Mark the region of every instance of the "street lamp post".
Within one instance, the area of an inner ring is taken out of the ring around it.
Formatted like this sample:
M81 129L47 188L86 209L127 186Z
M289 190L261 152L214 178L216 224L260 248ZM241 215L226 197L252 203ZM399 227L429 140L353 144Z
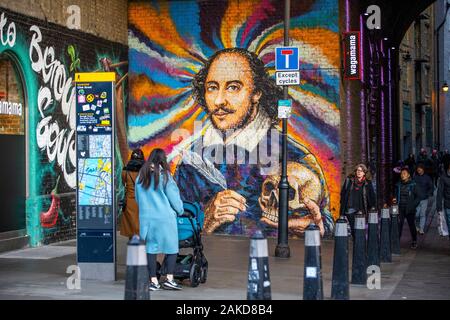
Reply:
M281 179L279 185L279 203L278 226L278 243L275 250L275 256L281 258L290 258L290 249L288 243L288 197L289 185L287 177L287 119L283 117L282 122L282 168ZM290 13L290 0L285 0L284 25L284 46L289 46L289 35ZM288 86L283 86L283 99L288 99Z

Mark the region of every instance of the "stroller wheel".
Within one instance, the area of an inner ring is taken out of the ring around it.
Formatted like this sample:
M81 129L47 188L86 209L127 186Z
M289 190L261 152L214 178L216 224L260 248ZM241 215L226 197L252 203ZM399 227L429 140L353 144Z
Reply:
M197 263L193 263L191 266L190 271L190 283L191 287L196 287L199 285L201 277L201 271L200 267Z
M205 283L207 279L208 268L208 264L207 263L201 268L201 272L200 281L201 283Z

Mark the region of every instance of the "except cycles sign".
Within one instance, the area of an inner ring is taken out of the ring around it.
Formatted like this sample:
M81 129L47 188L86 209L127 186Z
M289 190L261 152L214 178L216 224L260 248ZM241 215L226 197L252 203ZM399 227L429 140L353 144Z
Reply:
M275 50L275 56L276 78L276 84L281 86L296 85L300 84L299 63L299 47L276 47Z

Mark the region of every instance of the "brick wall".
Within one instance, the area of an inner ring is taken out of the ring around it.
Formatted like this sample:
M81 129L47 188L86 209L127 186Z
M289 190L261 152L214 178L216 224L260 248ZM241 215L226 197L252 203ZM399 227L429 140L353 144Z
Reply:
M54 23L66 27L68 19L72 13L68 13L68 7L74 5L79 6L81 18L81 31L109 40L125 44L127 43L127 28L126 24L127 16L127 0L98 0L94 1L78 0L2 0L1 7L32 17L45 21Z
M14 57L18 68L22 72L24 88L26 92L29 124L27 129L28 151L28 174L29 194L27 200L27 231L30 236L32 246L75 238L75 161L70 150L74 147L75 131L73 119L75 115L74 100L70 98L73 86L72 80L75 72L90 72L103 70L100 59L107 58L113 63L127 61L127 47L117 42L112 42L87 33L71 30L59 25L13 12L0 7L0 13L6 19L5 30L14 22L16 33L16 41L12 45L0 42L0 53L5 52ZM89 16L96 16L98 7L85 7ZM56 223L46 223L43 217L49 217L58 215ZM45 53L53 50L54 54L45 57ZM123 68L117 72L122 75L127 72ZM45 107L45 101L52 101L49 105ZM48 93L47 100L41 97ZM115 21L126 25L125 21ZM59 207L54 205L59 203Z

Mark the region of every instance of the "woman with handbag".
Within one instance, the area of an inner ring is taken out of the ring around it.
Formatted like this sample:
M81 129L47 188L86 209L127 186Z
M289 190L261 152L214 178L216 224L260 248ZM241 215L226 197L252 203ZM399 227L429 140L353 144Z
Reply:
M136 191L135 195L139 210L140 234L141 239L146 241L146 249L148 260L149 275L151 279L149 289L153 291L160 290L161 286L158 282L156 272L157 254L166 254L166 259L167 273L166 280L162 285L163 288L168 289L180 290L181 286L173 280L173 275L176 264L177 255L179 251L177 216L183 214L184 210L179 190L176 183L170 173L165 152L161 149L154 149L146 162L142 167L136 182Z
M347 177L341 190L341 200L340 213L341 217L346 216L350 227L352 237L354 237L354 230L355 214L360 211L367 216L370 209L376 206L376 195L371 180L370 173L364 164L358 164L355 168L354 173Z
M133 150L129 161L122 171L122 181L125 187L125 194L122 206L122 214L120 228L120 234L131 239L133 235L139 235L139 218L138 207L135 198L135 182L138 175L139 171L144 163L144 155L141 149Z

